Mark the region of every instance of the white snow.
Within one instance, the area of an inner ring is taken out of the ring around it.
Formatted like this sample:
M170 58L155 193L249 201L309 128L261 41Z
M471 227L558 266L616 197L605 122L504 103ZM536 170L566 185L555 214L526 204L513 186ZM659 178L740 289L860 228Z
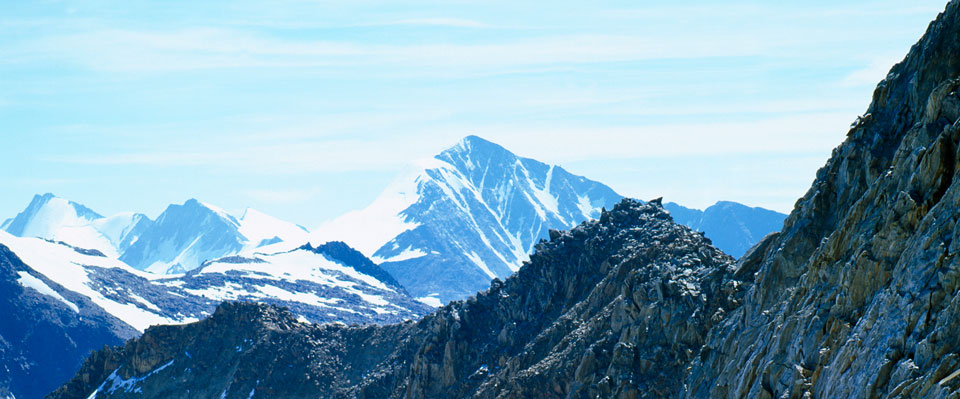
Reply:
M239 299L241 294L245 294L248 296L254 296L257 294L244 291L240 285L233 282L225 282L223 286L211 286L201 289L185 289L183 290L195 296L200 296L214 300L225 301L231 301Z
M41 280L31 275L25 271L17 271L18 275L20 276L17 281L21 286L34 289L40 293L54 298L63 303L77 313L79 313L79 309L77 305L67 300Z
M131 212L125 212L92 221L92 226L104 237L108 240L114 248L118 247L129 232L141 218L145 218L145 216Z
M292 283L306 281L330 287L337 287L350 294L356 295L368 304L368 309L380 313L397 313L392 309L397 307L379 295L375 294L376 290L395 292L395 290L373 277L359 272L352 268L331 260L322 255L304 250L297 250L292 252L256 256L259 262L245 263L212 262L201 270L199 274L223 274L240 272L244 276L262 281L253 287L253 291L247 291L240 285L230 282L223 286L200 289L185 289L188 293L218 300L236 300L242 297L263 298L271 298L314 306L325 307L345 312L358 313L354 310L336 306L342 302L342 298L324 298L312 292L295 292L270 283L272 281L284 281ZM344 275L351 279L344 279Z
M196 321L190 318L174 319L164 317L131 303L122 304L105 297L102 293L91 287L90 272L84 265L88 265L105 268L118 268L135 275L151 280L161 277L152 274L139 271L116 259L81 254L66 246L50 243L37 238L16 237L0 230L0 243L10 248L26 265L67 289L87 297L94 303L138 330L142 331L151 325L160 324L175 324Z
M401 213L415 203L419 198L418 190L421 183L430 177L426 175L426 170L447 163L434 159L418 161L409 167L390 183L383 193L366 208L350 212L323 224L315 229L310 241L316 245L331 241L342 241L369 257L385 244L403 232L416 228L419 224L406 221Z
M154 304L143 298L135 294L130 293L129 296L133 299L142 304L148 308L156 312L161 312L161 309Z
M398 254L388 258L384 258L376 257L371 258L375 263L394 262L398 262L406 260L419 258L427 255L428 254L420 249L412 248L408 248L402 252Z
M136 385L173 364L175 360L170 360L170 361L142 377L132 377L128 379L124 379L118 376L119 368L114 371L97 389L91 397L95 397L95 394L105 387L109 381L110 385L106 392L112 393L120 389L128 393L142 393L142 389Z
M269 297L287 301L303 303L308 305L317 306L325 306L338 303L341 300L337 299L322 298L312 293L308 293L298 292L294 293L275 286L265 285L255 287L262 293Z
M578 196L578 201L577 205L582 214L587 220L592 219L599 217L599 213L602 207L594 206L589 197L585 196Z
M76 209L67 200L56 197L51 198L33 214L24 228L23 232L23 236L53 239L58 230L65 226L78 226L88 224L89 220L81 218L77 215Z
M113 243L93 225L94 220L79 216L75 207L68 200L57 197L52 197L31 215L22 233L22 237L37 237L57 241L62 241L79 248L98 250L109 256L117 257L117 253Z
M292 252L258 256L257 258L266 261L254 263L234 263L214 262L209 264L200 271L201 274L214 273L224 274L228 271L234 270L244 272L248 275L260 278L269 278L294 282L298 280L312 281L332 286L351 287L357 283L337 279L331 271L341 273L366 284L383 290L394 291L389 287L374 277L359 272L352 268L330 260L323 255L304 250L298 250Z
M554 166L550 166L545 179L545 183L543 188L536 187L534 181L530 178L529 173L518 161L518 164L525 175L529 184L529 189L533 194L537 201L536 202L541 206L544 213L549 212L562 220L559 210L557 198L550 194L550 185L552 182L552 177Z
M86 249L94 249L99 251L110 257L118 257L119 255L113 243L107 237L102 234L91 224L85 224L83 225L73 225L61 226L53 235L50 239L56 241L61 241L69 244L75 247Z
M498 276L492 272L488 267L476 253L477 252L471 252L465 255L475 264L486 274L492 279Z
M439 295L437 294L433 294L434 296L427 296L415 298L418 301L427 305L434 307L443 307L443 302L438 298L434 295Z
M198 201L202 206L212 211L222 218L233 223L237 222L235 218L223 209L211 204L202 201Z
M287 222L261 212L251 208L247 208L239 220L240 224L238 231L248 240L245 249L254 249L261 248L260 243L266 240L270 240L276 237L286 242L299 246L309 241L310 236L309 232L293 223Z

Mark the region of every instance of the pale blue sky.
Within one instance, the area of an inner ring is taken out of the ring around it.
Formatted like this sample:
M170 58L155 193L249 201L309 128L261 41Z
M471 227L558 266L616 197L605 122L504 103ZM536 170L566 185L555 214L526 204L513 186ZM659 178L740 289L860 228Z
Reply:
M408 161L433 155L471 133L499 143L518 154L561 165L573 172L608 184L622 194L646 199L658 196L693 207L704 207L718 200L732 200L787 212L809 186L817 169L843 139L850 123L867 107L874 86L920 36L946 1L712 1L682 2L624 1L593 2L439 1L136 1L5 1L0 4L0 178L0 219L17 214L35 193L50 192L85 204L104 214L136 209L154 217L167 205L194 197L238 213L247 205L312 228L327 219L369 203Z

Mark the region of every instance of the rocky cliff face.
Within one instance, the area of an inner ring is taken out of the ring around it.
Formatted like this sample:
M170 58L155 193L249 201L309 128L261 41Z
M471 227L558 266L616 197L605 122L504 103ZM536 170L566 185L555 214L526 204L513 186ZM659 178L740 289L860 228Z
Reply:
M957 178L960 136L960 98L957 91L960 75L960 3L952 1L905 58L878 87L867 113L854 124L845 143L836 149L809 192L798 203L779 236L769 238L763 248L740 262L738 273L752 278L743 305L712 332L687 381L686 397L814 397L818 398L861 397L956 397L959 384L955 371L960 370L960 264L957 220L960 215L960 185Z
M515 398L531 397L562 398L954 398L960 396L960 211L960 93L960 0L951 2L901 64L879 85L867 113L857 121L777 235L768 236L735 263L699 234L673 223L656 201L646 205L628 200L568 233L553 232L514 276L467 300L455 302L418 321L383 327L316 326L296 323L289 313L260 305L222 305L213 317L192 325L155 327L123 347L101 351L89 359L79 374L52 397L144 397Z

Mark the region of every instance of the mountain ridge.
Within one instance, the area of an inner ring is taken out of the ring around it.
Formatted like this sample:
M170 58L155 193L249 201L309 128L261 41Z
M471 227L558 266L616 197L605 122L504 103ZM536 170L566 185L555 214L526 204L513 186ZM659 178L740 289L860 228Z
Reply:
M97 352L80 373L91 378L73 380L52 397L77 397L72 392L107 392L112 397L128 397L138 387L147 395L178 395L186 390L204 397L246 397L252 393L276 398L309 396L334 397L431 397L458 396L457 392L493 392L523 387L524 383L509 383L509 379L539 368L538 364L558 356L570 356L555 352L563 340L582 338L576 348L603 347L618 353L617 339L601 327L583 333L574 321L583 312L623 328L629 326L618 320L637 311L621 300L619 285L627 280L643 286L649 273L668 273L675 278L665 283L663 295L676 298L669 306L681 308L692 317L675 317L671 325L684 331L712 321L708 314L698 314L692 303L709 303L694 286L712 290L734 260L711 246L702 235L674 223L658 203L646 204L626 199L596 220L584 223L569 232L552 231L550 241L541 242L527 264L506 281L494 280L489 289L465 301L456 301L415 322L377 327L357 327L297 324L285 310L250 304L222 304L212 318L191 325L154 327L145 334L152 338L132 341L123 347ZM237 355L217 352L201 339L222 331L235 331L226 338L230 342L257 342ZM219 368L238 370L227 379L212 372L193 379L183 374L196 368L195 363L215 361ZM268 363L279 369L293 363L297 372L257 376L264 352L279 351ZM663 341L661 336L650 336L653 357L662 351L690 356L684 348ZM562 372L583 377L589 372L562 365ZM487 378L498 374L510 384L496 385ZM137 380L136 385L115 390L119 381ZM523 389L532 394L542 386L538 381ZM172 379L185 383L175 388L165 384ZM648 366L645 373L657 373L661 368ZM208 351L203 359L196 356L198 350ZM546 326L556 332L544 336ZM455 359L470 359L460 366ZM710 302L718 310L723 303ZM649 321L660 323L659 315ZM659 240L661 245L647 244Z

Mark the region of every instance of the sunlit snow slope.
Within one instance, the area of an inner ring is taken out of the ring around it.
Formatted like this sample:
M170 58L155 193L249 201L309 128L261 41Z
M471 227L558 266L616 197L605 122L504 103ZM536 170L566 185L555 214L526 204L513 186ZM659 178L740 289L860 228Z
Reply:
M316 241L340 239L382 262L381 266L392 274L414 295L432 303L462 298L487 288L492 278L506 278L520 267L538 240L546 238L549 229L567 229L598 215L601 208L616 203L621 197L607 186L570 173L560 167L517 156L498 145L475 136L470 136L433 158L422 162L398 179L369 208L345 215L317 229Z

